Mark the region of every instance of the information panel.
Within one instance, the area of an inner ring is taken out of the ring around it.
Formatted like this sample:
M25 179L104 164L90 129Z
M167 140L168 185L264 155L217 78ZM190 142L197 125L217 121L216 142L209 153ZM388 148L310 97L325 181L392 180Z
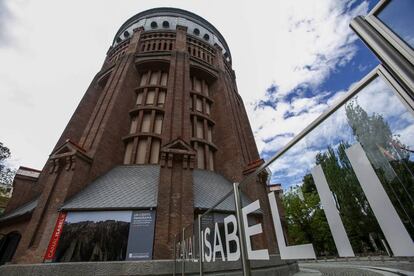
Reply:
M133 211L132 213L129 234L127 252L126 260L148 260L152 259L153 243L154 237L155 215L155 210L140 210L138 211Z

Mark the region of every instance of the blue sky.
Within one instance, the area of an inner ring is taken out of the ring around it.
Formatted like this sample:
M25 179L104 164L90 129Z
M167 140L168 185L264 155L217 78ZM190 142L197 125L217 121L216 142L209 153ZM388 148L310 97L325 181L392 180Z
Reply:
M277 109L279 101L292 103L292 102L299 98L305 98L312 99L316 96L322 96L313 103L316 105L325 104L329 102L333 102L332 99L336 99L343 95L352 85L362 79L365 75L376 67L379 63L378 59L372 53L363 43L359 38L354 44L356 49L355 52L355 56L343 66L338 66L319 86L311 88L305 86L303 87L299 86L288 92L286 96L279 100L271 100L272 96L266 98L255 103L255 110L259 112L259 110L266 106ZM307 107L295 113L289 110L285 112L282 121L292 117L298 117L302 115L306 115L311 107ZM262 150L261 153L262 158L267 159L273 155L280 147L276 147L269 150ZM292 138L298 132L288 132L284 133L276 134L275 138L285 138L287 137ZM277 84L274 84L268 88L268 94L271 95L277 93ZM267 143L273 140L270 138L263 141ZM326 105L325 109L329 106L330 105Z
M170 6L189 10L205 18L218 28L226 40L232 53L234 69L236 73L238 89L244 101L260 154L266 159L277 151L317 117L349 88L377 65L378 61L349 28L349 21L357 15L364 15L379 1L375 0L329 0L263 1L259 4L254 1L226 1L216 0L204 1L176 0L122 1L122 5L117 1L56 1L0 0L0 78L1 118L8 118L1 123L0 140L12 150L12 166L26 166L41 169L89 84L99 69L114 35L121 24L134 14L147 9L162 6ZM229 17L229 11L238 15Z
M349 145L356 143L356 139L348 122L344 106L342 106L274 162L269 165L272 172L272 183L280 183L286 189L291 186L300 185L304 176L315 166L315 158L316 154L327 151L328 146L336 149L341 142L345 142ZM370 117L374 114L379 114L389 126L392 133L405 147L414 148L414 142L412 138L414 134L414 114L408 110L406 106L402 103L389 86L380 78L375 78L356 95L351 99L367 112ZM410 160L414 160L414 154L411 153ZM394 155L395 158L399 159L399 155Z
M317 117L336 100L346 93L348 89L362 78L380 63L375 56L352 32L343 34L349 37L336 46L335 50L346 48L343 55L335 56L330 60L321 49L317 54L318 57L309 63L301 64L303 70L310 72L324 71L323 76L316 74L316 82L312 83L313 79L295 82L288 90L280 91L280 84L276 80L269 86L263 98L258 100L252 104L252 111L256 114L253 125L260 152L262 158L268 159L312 121ZM359 9L358 14L362 15L373 8L378 0L370 1L342 1L344 7L342 11L343 20L350 20L343 15L350 14ZM285 127L287 131L277 131L278 125L289 124L291 121L294 126ZM267 114L274 114L268 117L271 121L267 123L255 118L265 117ZM266 130L274 128L270 133ZM280 108L284 112L277 112ZM278 96L279 92L283 96ZM258 121L260 125L255 125Z

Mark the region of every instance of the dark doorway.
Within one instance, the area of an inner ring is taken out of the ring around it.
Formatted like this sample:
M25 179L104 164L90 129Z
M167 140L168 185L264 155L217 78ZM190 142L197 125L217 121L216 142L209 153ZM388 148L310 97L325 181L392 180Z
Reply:
M2 237L0 241L0 265L2 265L6 263L6 262L10 262L16 250L21 237L21 234L17 232L12 232Z

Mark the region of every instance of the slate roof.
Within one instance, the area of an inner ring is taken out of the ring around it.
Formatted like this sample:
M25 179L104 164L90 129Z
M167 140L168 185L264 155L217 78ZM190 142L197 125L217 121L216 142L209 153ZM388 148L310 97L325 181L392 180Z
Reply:
M233 184L224 177L223 176L212 171L195 169L193 172L193 182L194 204L194 208L204 209L208 209L212 207L229 192L233 190ZM234 200L233 194L232 194L216 207L215 206L215 210L220 211L235 211ZM246 195L242 194L242 206L246 206L252 202Z
M38 198L34 200L27 203L8 213L1 217L0 218L0 222L5 221L9 219L27 214L32 212L36 207L38 203Z
M160 169L159 165L125 165L119 166L112 169L105 174L99 177L77 194L63 204L60 210L88 210L111 209L128 209L151 208L157 206L158 188Z

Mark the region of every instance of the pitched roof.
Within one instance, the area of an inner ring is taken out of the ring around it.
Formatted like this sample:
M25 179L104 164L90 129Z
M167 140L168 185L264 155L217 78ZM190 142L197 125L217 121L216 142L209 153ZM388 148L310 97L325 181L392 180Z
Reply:
M151 208L157 206L158 188L160 169L159 165L125 165L115 167L105 174L99 177L77 194L63 204L61 210L87 210L110 209L120 209Z
M233 184L223 176L212 171L195 169L193 172L193 182L194 204L194 208L204 209L208 209L212 207L228 193L233 190ZM228 197L224 201L214 208L217 211L235 211L234 198L233 194ZM246 195L242 194L242 205L244 206L249 204L252 202Z
M8 213L1 217L0 218L0 222L6 221L6 220L17 217L27 214L31 213L36 207L38 203L38 198L36 198L36 199L27 203Z

